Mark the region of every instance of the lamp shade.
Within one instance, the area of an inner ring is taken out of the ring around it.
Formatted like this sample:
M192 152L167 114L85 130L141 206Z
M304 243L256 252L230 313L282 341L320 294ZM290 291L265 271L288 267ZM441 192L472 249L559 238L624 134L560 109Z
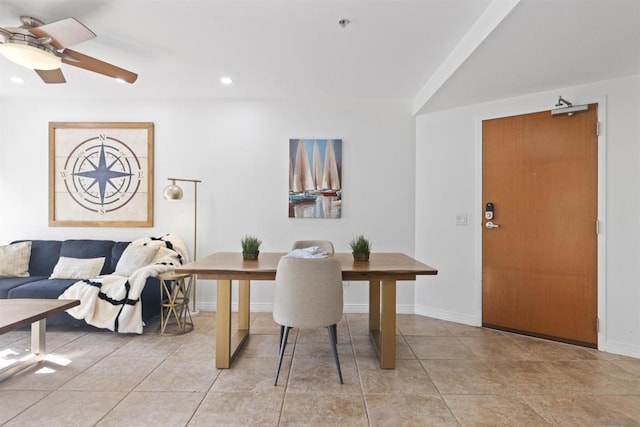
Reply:
M173 183L165 188L164 191L164 198L167 200L181 200L183 197L183 191L180 186L178 186L173 180Z

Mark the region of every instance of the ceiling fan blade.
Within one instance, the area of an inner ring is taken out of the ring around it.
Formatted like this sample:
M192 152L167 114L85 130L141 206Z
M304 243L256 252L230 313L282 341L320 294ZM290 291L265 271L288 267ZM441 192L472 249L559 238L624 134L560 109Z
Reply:
M50 84L54 84L67 83L61 69L55 69L53 70L34 70L41 78L45 83Z
M83 54L66 48L63 52L62 62L66 64L74 66L98 73L102 74L109 77L120 79L129 83L134 83L139 75L132 72Z
M96 34L79 21L74 18L68 18L40 26L32 27L28 29L35 37L52 37L51 45L58 49L65 48L96 37Z

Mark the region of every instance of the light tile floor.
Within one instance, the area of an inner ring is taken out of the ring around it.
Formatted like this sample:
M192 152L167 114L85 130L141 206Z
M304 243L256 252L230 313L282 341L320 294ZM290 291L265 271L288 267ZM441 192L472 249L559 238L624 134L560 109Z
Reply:
M175 426L256 425L263 426L322 425L367 426L478 425L640 425L640 360L578 347L413 315L398 315L397 369L381 370L367 334L367 314L347 314L338 326L338 347L345 383L340 386L325 330L293 330L278 385L273 387L279 329L268 312L252 314L252 337L231 370L214 369L215 314L202 312L195 319L195 331L181 336L158 336L158 321L146 326L144 335L119 335L108 332L48 328L47 345L54 359L0 383L0 426ZM14 331L0 336L0 356L26 352L29 346L29 331Z

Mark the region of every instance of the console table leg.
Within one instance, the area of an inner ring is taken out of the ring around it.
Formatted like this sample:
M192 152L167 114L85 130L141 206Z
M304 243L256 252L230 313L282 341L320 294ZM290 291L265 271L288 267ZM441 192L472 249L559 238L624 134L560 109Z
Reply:
M230 367L231 345L231 280L217 280L217 287L216 316L216 368L226 369Z

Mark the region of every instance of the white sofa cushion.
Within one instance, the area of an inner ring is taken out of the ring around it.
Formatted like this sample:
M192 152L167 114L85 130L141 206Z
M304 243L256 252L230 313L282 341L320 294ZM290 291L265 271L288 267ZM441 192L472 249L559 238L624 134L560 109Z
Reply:
M86 279L95 277L99 275L105 262L105 257L95 258L89 258L85 259L81 258L73 258L61 256L58 261L49 279Z

